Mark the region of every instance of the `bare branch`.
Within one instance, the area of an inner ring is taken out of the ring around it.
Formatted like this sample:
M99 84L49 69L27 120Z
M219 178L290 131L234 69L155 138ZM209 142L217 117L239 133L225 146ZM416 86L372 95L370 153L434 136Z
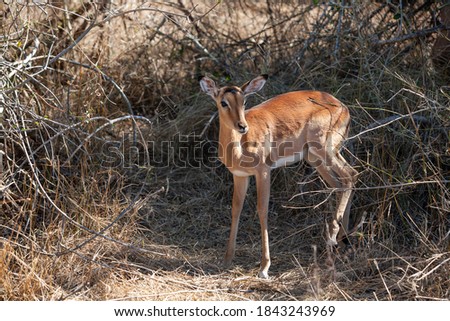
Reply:
M442 25L444 26L438 26L430 28L419 30L415 32L403 35L395 38L383 40L378 40L374 39L372 40L372 44L379 46L383 45L396 43L399 42L404 42L404 41L416 38L425 37L443 30L450 30L450 26L446 26Z

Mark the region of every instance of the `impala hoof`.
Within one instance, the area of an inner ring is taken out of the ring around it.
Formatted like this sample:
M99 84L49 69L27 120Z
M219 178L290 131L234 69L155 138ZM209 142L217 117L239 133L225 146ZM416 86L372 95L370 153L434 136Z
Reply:
M336 239L336 237L332 238L331 238L327 240L327 245L331 247L336 247L334 246L338 245L338 243Z
M264 279L269 279L268 272L266 271L259 271L258 276L259 278Z

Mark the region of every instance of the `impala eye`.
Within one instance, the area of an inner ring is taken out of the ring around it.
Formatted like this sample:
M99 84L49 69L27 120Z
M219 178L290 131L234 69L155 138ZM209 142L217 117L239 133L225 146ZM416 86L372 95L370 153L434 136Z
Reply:
M228 107L228 105L226 101L222 100L221 102L221 106L225 108L226 107Z

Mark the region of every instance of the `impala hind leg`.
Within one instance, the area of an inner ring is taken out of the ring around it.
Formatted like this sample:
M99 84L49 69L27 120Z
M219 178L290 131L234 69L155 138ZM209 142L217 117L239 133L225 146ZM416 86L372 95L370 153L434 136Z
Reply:
M354 193L354 188L356 181L357 175L357 171L351 167L343 157L339 153L335 154L332 170L337 173L337 177L340 183L341 183L341 187L345 189L341 194L340 192L340 198L338 206L336 210L335 218L341 222L342 227L339 231L337 235L337 241L342 242L346 240L350 229L349 223L350 219L350 210L353 197Z
M235 253L236 240L239 222L240 214L241 214L245 198L248 187L248 177L240 177L235 175L233 176L234 184L233 189L232 212L232 219L229 239L228 241L227 248L224 260L224 266L229 267L234 257Z
M356 172L345 160L343 157L337 154L327 153L323 150L319 150L311 148L308 154L308 162L317 169L322 178L333 188L342 188L345 190L337 193L337 198L338 200L336 210L331 221L328 226L327 231L327 243L331 246L337 245L347 234L349 225L349 216Z

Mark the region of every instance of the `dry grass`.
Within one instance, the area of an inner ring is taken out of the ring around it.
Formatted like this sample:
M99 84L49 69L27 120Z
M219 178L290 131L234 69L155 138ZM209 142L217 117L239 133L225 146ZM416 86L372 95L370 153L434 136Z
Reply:
M83 6L60 0L52 5L13 4L3 11L0 66L1 81L0 182L0 298L6 300L447 300L450 296L450 211L449 80L431 65L430 54L436 31L414 36L424 29L436 29L432 18L439 6L421 0L400 10L397 5L366 2L343 7L328 4L317 6L275 1L179 2L159 4L124 1L87 2ZM255 279L259 266L260 241L255 206L255 184L251 184L240 227L235 265L227 271L220 264L229 230L232 186L230 173L214 159L218 128L213 105L199 90L196 75L207 72L220 83L241 83L261 72L272 75L261 96L252 98L251 104L289 90L312 88L331 92L348 105L352 115L352 132L343 152L360 173L352 214L366 217L358 233L350 238L355 251L351 261L337 255L331 268L323 237L324 218L334 209L325 202L330 193L313 169L303 164L274 171L269 221L272 257L271 280Z

